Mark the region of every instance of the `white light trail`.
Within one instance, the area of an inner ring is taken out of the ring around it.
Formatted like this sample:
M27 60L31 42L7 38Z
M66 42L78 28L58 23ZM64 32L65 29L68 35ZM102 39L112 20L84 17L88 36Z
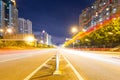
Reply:
M74 50L66 49L61 49L62 52L75 55L79 55L79 56L91 58L97 60L110 63L115 64L119 64L120 66L120 57L116 57L112 55L108 55L110 56L103 54L96 54L91 52L81 51Z

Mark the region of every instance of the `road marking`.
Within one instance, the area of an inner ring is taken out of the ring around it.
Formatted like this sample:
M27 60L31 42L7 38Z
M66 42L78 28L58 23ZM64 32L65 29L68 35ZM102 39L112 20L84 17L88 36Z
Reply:
M36 73L43 67L45 66L47 62L51 60L53 57L50 58L41 65L30 74L23 80L28 80Z
M74 73L75 73L79 80L84 80L82 77L78 72L68 60L65 56L63 56L63 53L62 55L67 62L72 69Z

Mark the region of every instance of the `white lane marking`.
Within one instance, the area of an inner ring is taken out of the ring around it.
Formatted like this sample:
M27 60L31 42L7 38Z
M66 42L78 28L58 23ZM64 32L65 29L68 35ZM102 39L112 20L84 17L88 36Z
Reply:
M75 73L79 80L84 80L80 74L78 72L68 60L63 54L62 55L69 65L72 69L74 73Z
M44 65L54 57L52 57L50 58L41 65L30 74L23 80L28 80L36 73L44 66L46 66Z

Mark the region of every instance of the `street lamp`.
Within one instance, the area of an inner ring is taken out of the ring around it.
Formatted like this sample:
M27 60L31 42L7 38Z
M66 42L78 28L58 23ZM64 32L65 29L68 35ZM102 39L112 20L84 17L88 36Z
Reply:
M12 33L13 32L11 28L9 28L6 30L8 33Z
M78 30L76 26L74 26L71 28L71 32L74 34L78 32Z
M1 34L3 31L3 29L0 29Z
M25 37L24 40L28 42L34 42L35 40L36 39L32 36L27 36L29 37Z
M42 33L45 33L45 30L43 30Z
M23 39L29 44L34 43L34 46L37 47L37 40L32 36L28 36Z
M73 26L71 29L71 32L73 35L77 33L78 31L78 30L77 26ZM71 43L73 44L73 49L75 46L74 47L75 43L75 42Z

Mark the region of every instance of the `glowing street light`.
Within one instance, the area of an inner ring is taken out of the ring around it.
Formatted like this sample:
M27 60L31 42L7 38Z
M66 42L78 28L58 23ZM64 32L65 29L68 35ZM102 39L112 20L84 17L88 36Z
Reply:
M43 40L39 40L41 41L39 42L43 44L44 43Z
M73 26L71 29L71 31L73 35L77 33L78 31L78 30L77 26ZM73 44L73 48L74 48L75 42L71 43Z
M73 33L77 33L78 31L77 26L76 28L75 26L71 28L71 32Z
M42 33L45 33L45 30L43 30Z
M36 39L32 36L28 36L27 38L26 36L24 40L28 42L34 42L35 40Z
M98 12L97 13L96 11L95 16L98 17Z
M11 28L8 28L7 31L8 33L12 33L13 32Z
M0 32L3 32L3 29L0 29Z

